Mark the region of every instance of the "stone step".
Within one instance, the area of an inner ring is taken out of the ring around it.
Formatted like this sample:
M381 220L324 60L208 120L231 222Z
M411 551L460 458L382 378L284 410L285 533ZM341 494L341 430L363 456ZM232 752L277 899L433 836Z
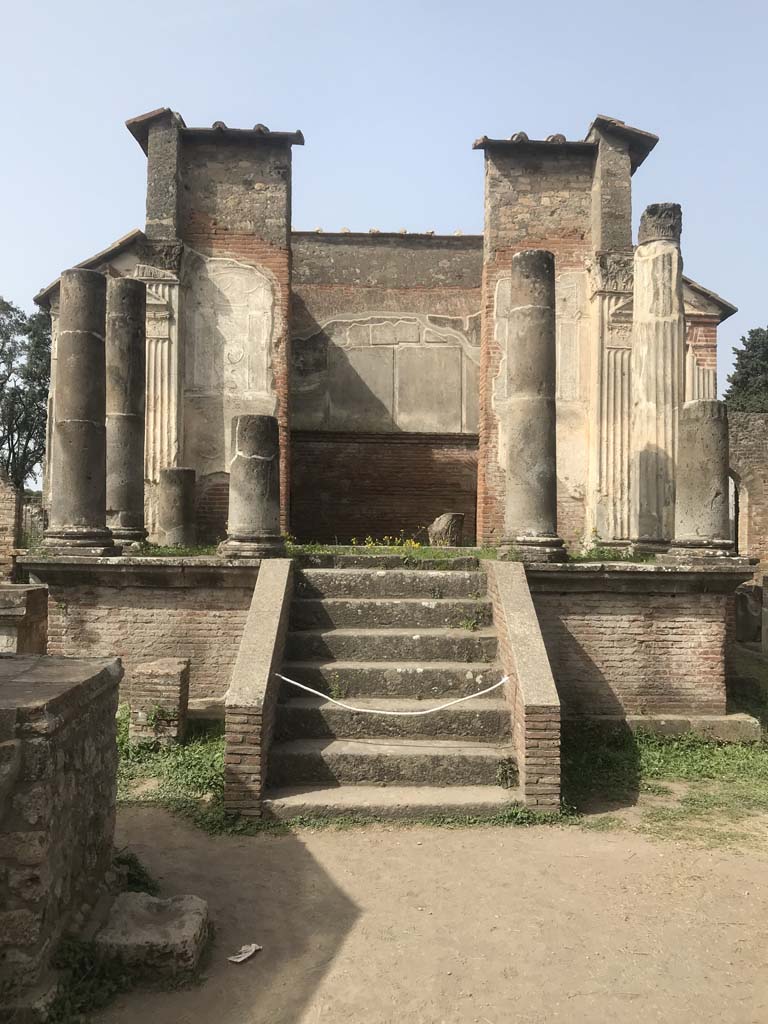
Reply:
M348 697L407 697L416 698L457 697L476 692L501 678L501 671L488 663L457 663L448 661L414 662L341 661L300 661L284 663L281 670L283 674L317 690L344 699ZM283 683L283 692L286 697L294 697L299 691Z
M476 556L438 557L421 558L412 553L406 552L402 554L365 554L362 549L360 553L339 553L335 552L317 553L301 553L295 556L295 562L301 568L327 569L332 568L398 569L458 571L478 570L479 560Z
M311 784L396 784L408 786L436 785L441 786L480 785L495 785L503 778L516 785L512 744L475 743L462 740L425 740L403 739L371 740L331 740L314 738L273 744L270 754L268 781L270 787L293 786Z
M264 816L280 819L302 817L334 818L357 814L390 820L417 820L442 815L458 818L491 817L523 802L519 791L498 786L376 786L355 785L324 787L289 787L268 791L264 803Z
M352 738L379 737L469 739L479 742L501 742L510 736L510 710L504 699L490 696L473 699L431 714L407 715L371 715L343 708L329 701L313 697L296 697L278 707L275 737L280 741L307 738ZM359 702L360 706L371 710L391 712L422 711L442 701L422 701L410 699L381 699L367 698Z
M487 588L487 576L483 571L391 569L306 569L296 573L295 588L296 597L302 598L342 597L351 598L479 598L485 596Z
M447 599L403 598L323 598L293 600L290 619L292 629L318 629L359 627L366 628L396 627L409 628L426 628L447 627L475 629L492 624L492 606L490 601L459 598Z
M286 661L324 660L397 661L428 661L487 662L495 660L497 649L497 637L494 630L488 628L475 631L441 628L412 630L378 629L349 629L292 631L288 633L286 648Z

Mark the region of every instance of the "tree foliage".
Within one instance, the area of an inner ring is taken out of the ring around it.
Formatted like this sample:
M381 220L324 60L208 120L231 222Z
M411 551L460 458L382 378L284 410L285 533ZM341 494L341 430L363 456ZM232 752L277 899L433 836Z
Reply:
M28 315L16 306L0 297L0 469L17 487L22 488L40 469L45 451L47 400L50 376L50 358L51 334L49 314L41 311Z
M753 328L746 336L741 338L742 348L733 350L735 357L734 371L727 378L729 387L725 394L729 410L741 412L768 412L768 328Z

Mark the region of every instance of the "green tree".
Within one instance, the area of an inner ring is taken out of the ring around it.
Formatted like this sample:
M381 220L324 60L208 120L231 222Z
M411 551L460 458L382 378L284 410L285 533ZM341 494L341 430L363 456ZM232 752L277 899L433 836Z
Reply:
M725 394L725 399L730 410L742 412L768 412L768 328L754 328L748 332L747 336L741 338L742 349L733 348L735 358L734 371L726 378L729 386Z
M41 311L28 315L16 306L0 297L0 469L17 487L22 488L40 469L45 451L47 400L50 376L50 357L51 335L49 314Z

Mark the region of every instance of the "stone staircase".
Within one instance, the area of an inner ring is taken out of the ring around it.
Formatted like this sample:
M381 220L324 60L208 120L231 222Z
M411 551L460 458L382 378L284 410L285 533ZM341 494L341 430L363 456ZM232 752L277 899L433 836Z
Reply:
M418 710L481 690L501 678L491 605L486 595L486 578L475 559L463 559L438 570L403 568L322 568L298 570L283 674L356 707L392 711ZM389 717L352 712L283 683L269 763L265 813L280 817L360 812L392 817L438 813L465 814L492 813L516 798L516 772L510 735L510 712L501 690L430 715Z

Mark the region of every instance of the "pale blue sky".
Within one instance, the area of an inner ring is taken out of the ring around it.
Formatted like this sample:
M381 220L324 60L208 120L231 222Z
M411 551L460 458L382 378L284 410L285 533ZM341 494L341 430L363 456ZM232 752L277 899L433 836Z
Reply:
M757 0L644 0L640 2L513 2L290 0L204 3L199 0L136 0L126 3L5 1L0 88L5 147L0 172L0 294L29 309L32 295L64 269L144 222L145 157L124 126L125 119L163 105L179 111L189 125L209 126L216 119L238 128L261 122L276 130L303 129L308 144L294 151L294 228L367 228L478 232L482 229L483 157L470 146L482 133L501 138L521 129L537 139L558 131L581 139L594 115L603 112L660 135L661 141L634 179L635 220L650 201L678 201L683 204L685 272L741 309L721 329L720 384L731 362L731 347L748 328L767 324L764 245L768 221L765 51L768 7Z

